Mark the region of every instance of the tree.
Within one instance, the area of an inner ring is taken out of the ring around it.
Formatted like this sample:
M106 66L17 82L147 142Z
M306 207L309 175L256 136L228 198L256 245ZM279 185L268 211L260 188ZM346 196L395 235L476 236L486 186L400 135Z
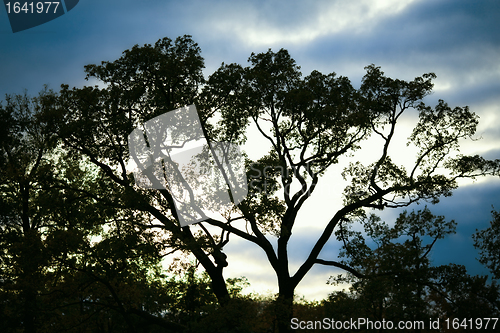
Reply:
M44 269L50 259L44 249L42 236L44 229L51 223L45 217L46 210L40 209L41 203L50 202L50 196L54 194L47 186L53 176L51 170L54 165L50 157L51 152L54 147L54 134L49 133L33 115L41 106L40 100L44 94L51 94L46 90L37 98L30 99L27 95L6 95L5 105L0 104L0 117L3 129L0 138L0 208L2 213L0 217L1 279L2 305L4 313L8 314L5 319L10 327L23 326L25 332L36 332L36 323L41 320L40 304L38 294L43 290L46 277Z
M493 210L492 213L492 221L490 221L490 227L482 231L476 230L476 232L473 236L474 241L474 245L480 252L480 256L479 261L487 267L489 268L495 279L500 279L500 213Z
M460 318L497 318L500 312L500 287L496 281L488 281L488 276L472 276L468 274L466 268L461 265L450 264L435 268L433 281L435 288L431 289L429 295L429 299L434 305L435 316L441 317L442 320ZM484 325L481 329L494 332L498 329L491 325L488 326ZM480 324L475 321L476 328L480 329ZM462 331L467 331L462 327Z
M127 142L128 136L136 126L153 117L178 107L193 103L204 80L202 74L203 63L199 47L187 36L178 38L174 42L167 38L158 41L154 46L146 45L141 48L137 46L124 52L123 57L114 62L103 62L101 66L93 65L85 66L89 77L96 77L106 84L105 88L89 87L71 89L67 86L62 86L58 100L45 114L45 121L54 125L59 137L68 149L77 154L81 154L100 169L110 182L108 192L95 197L106 205L118 207L126 207L133 210L146 213L151 217L150 223L142 224L150 228L160 228L169 234L167 242L173 249L188 251L193 254L211 277L213 291L221 304L227 303L230 297L222 273L223 268L228 264L221 250L224 237L194 235L191 228L180 228L172 195L166 190L153 191L137 188L126 167L129 155ZM161 223L153 224L151 220L156 220Z
M360 313L361 317L366 316L371 319L381 321L385 319L395 322L400 320L423 321L427 322L432 316L429 300L427 298L430 289L436 288L434 281L435 274L431 262L430 254L433 247L438 240L455 231L456 222L452 221L446 222L443 216L433 216L426 206L424 210L410 213L404 212L396 219L395 224L391 227L374 215L361 222L370 241L368 245L361 232L351 230L352 224L343 223L336 233L338 239L344 243L340 256L347 258L341 263L356 270L356 275L350 274L345 278L341 275L331 281L352 283L352 290L356 295L357 302L364 311ZM375 249L370 248L370 243L374 243Z
M392 227L373 214L361 220L364 232L353 230L354 220L350 223L343 223L336 233L337 238L344 244L341 251L342 263L356 271L330 278L329 283L334 284L350 283L349 294L344 291L332 293L324 304L326 317L336 315L336 320L347 320L351 318L367 318L373 321L389 321L396 323L402 320L425 323L427 332L431 329L428 325L430 319L440 319L442 324L446 319L465 318L484 318L495 317L498 313L499 289L497 283L488 284L486 276L470 276L464 266L453 264L433 266L430 255L437 241L455 232L456 223L452 221L446 222L443 216L434 216L427 207L417 212L401 213Z
M280 198L274 193L257 193L239 206L242 215L252 227L252 234L215 221L207 221L257 244L264 250L278 278L280 301L282 305L280 331L286 330L290 319L294 289L315 263L350 269L339 262L320 258L320 253L336 228L343 220L362 215L365 209L379 209L401 207L424 200L437 203L441 195L448 196L457 185L457 179L498 172L498 161L487 161L478 156L465 156L457 154L460 139L471 137L475 132L477 117L466 107L451 108L442 100L434 109L424 104L421 100L432 91L434 74L426 74L411 81L387 78L377 66L369 65L359 90L354 89L346 77L338 77L333 73L325 75L315 71L303 79L297 66L286 50L251 55L249 67L244 68L236 64L224 65L209 78L206 91L207 108L212 112L219 111L222 117L218 140L245 140L244 130L250 122L256 125L262 135L270 141L271 151L261 160L276 168L275 180L280 184L281 208L271 210L278 220L260 219L258 214L271 198ZM368 166L355 161L344 169L343 176L351 182L344 190L344 207L333 213L307 258L293 275L288 271L288 245L298 212L314 191L322 174L330 167L349 158L350 154L362 149L361 142L369 138L378 138L380 155ZM418 113L418 121L408 139L408 144L418 148L418 153L409 169L394 164L389 154L398 121L408 112ZM264 232L272 223L278 239L276 252ZM263 124L269 124L271 131L267 132Z
M11 332L80 331L83 326L90 330L95 329L104 321L126 322L116 330L122 332L132 327L145 316L150 322L152 314L159 311L153 304L162 298L155 296L155 301L148 303L148 294L161 295L163 286L155 286L163 247L156 239L158 235L130 223L126 224L121 221L144 219L137 212L110 206L95 200L108 185L99 174L99 170L93 167L78 155L72 154L62 148L53 131L41 121L40 117L45 107L52 104L55 97L53 92L44 89L35 99L25 95L8 95L0 107L0 117L3 129L0 139L0 318L4 330ZM159 317L156 322L171 328L177 326ZM102 241L97 241L96 236L102 237Z
M315 264L348 268L337 261L320 258L320 253L341 221L362 215L364 210L400 207L424 200L436 203L441 195L449 195L457 185L457 179L497 173L499 161L488 161L478 156L458 155L459 140L470 137L475 133L478 118L466 107L451 108L443 100L434 108L425 105L421 100L432 91L434 74L425 74L410 81L389 78L376 66L368 65L360 89L354 89L348 78L314 71L304 78L286 50L250 55L250 67L225 63L205 81L202 74L203 62L199 47L187 35L173 41L167 38L159 40L155 45L135 46L116 61L86 66L87 78L96 78L104 83L104 87L62 88L58 99L45 119L56 126L57 133L68 149L85 156L114 184L100 200L150 214L170 234L169 245L192 253L210 276L213 290L221 304L227 304L230 298L222 272L227 263L223 248L232 233L258 245L265 253L277 277L279 288L276 310L280 333L289 330L295 288ZM270 143L271 150L258 161L248 161L249 195L225 220L209 219L194 226L180 227L172 196L167 190L144 190L136 187L126 167L128 156L127 136L136 126L162 113L189 104L196 104L207 141L245 142L248 125L252 122ZM369 165L351 162L342 175L351 183L344 188L344 207L334 212L306 259L294 274L290 273L288 246L299 211L310 198L322 176L330 167L348 161L352 153L366 149L362 141L378 138L380 155ZM398 121L408 112L418 113L418 120L407 142L419 151L409 169L394 164L389 153ZM277 185L264 193L259 186L267 183ZM276 251L271 241L275 236L277 240ZM266 168L266 173L256 172Z

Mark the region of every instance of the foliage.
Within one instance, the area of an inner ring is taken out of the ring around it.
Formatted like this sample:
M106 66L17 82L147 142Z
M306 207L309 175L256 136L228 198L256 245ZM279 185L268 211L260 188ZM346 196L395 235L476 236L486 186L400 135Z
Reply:
M320 258L320 254L336 229L347 233L343 225L346 220L362 220L368 210L402 207L425 200L436 204L441 196L451 195L459 179L498 173L500 161L489 161L479 156L466 156L459 154L459 141L474 136L478 117L466 107L451 107L441 100L434 108L424 104L423 99L432 92L434 73L426 73L410 81L388 78L377 65L368 65L359 89L355 89L347 77L313 71L305 77L286 49L251 54L248 67L237 64L224 64L205 80L202 72L204 63L199 46L188 35L174 39L164 38L154 44L125 50L119 59L86 66L87 79L98 79L100 86L75 88L63 84L59 93L45 92L32 101L25 96L8 97L0 115L6 129L0 136L2 152L0 156L2 189L1 213L2 274L2 305L8 313L20 313L24 319L13 319L19 327L21 321L29 333L44 322L72 328L93 323L95 330L122 331L165 329L180 331L200 325L206 330L227 331L236 324L231 317L240 316L243 323L262 312L262 306L240 296L222 274L229 261L223 250L231 233L255 244L264 251L279 283L278 297L265 309L273 309L272 324L281 332L287 332L293 312L295 288L315 264L341 267L354 274L355 270L341 261ZM219 220L213 219L181 228L170 191L138 188L128 167L128 136L132 130L164 112L190 104L196 104L207 141L246 142L249 126L254 126L269 143L270 150L256 160L246 160L250 191L246 199ZM423 294L431 270L427 256L434 243L453 229L453 225L426 213L404 216L394 230L372 217L368 218L371 234L384 248L375 253L354 233L351 242L357 254L351 258L353 267L363 267L367 273L400 272L401 286L411 279L411 286L392 296L394 316L398 305L416 309L423 299L411 292L416 288ZM331 215L307 257L292 275L289 268L289 244L300 212L327 171L341 164L346 166L342 174L348 186L336 186L345 198L342 207L335 211L326 206ZM192 255L208 275L199 280L188 269L184 283L175 284L160 273L159 262L165 254ZM414 159L404 166L397 165L391 151L397 126L407 114L416 121L406 143L418 151ZM57 294L64 295L50 312L50 321L41 316L42 300ZM380 152L372 161L364 164L351 158L366 149ZM403 254L409 263L384 260L379 267L368 264L379 254L388 260ZM219 316L220 326L206 324L210 315ZM402 236L408 237L406 247L391 242ZM424 243L425 235L432 238L431 243ZM375 148L365 144L369 141L379 145ZM381 278L380 284L394 288ZM142 323L153 322L156 329Z
M478 156L464 156L459 154L459 140L474 136L478 117L466 107L451 108L442 100L433 108L424 104L423 99L432 92L434 73L428 73L409 81L389 78L375 65L367 65L360 89L354 89L347 77L313 71L310 75L303 77L297 65L286 50L270 51L250 55L248 68L235 64L223 64L208 80L202 98L203 114L220 114L220 119L215 126L215 139L246 142L246 129L252 124L269 143L270 152L261 159L271 161L275 171L271 177L279 184L279 191L264 194L266 198L253 196L239 206L242 216L251 225L251 233L214 221L207 222L255 243L263 249L277 276L280 293L277 316L283 318L279 330L286 330L290 319L294 289L314 265L319 264L346 268L340 262L320 258L320 252L343 220L363 215L366 210L402 207L425 200L436 204L441 196L449 196L457 186L457 179L498 173L499 161L488 161ZM288 269L289 251L288 246L300 210L313 193L326 170L340 163L348 164L342 174L348 183L343 192L344 204L338 211L331 211L330 218L306 259L292 276ZM418 119L406 143L418 150L414 160L408 161L409 167L396 165L390 155L397 126L408 112ZM279 201L281 209L272 208L279 216L279 223L258 219L253 212L259 207L266 207L269 195ZM363 164L357 160L347 163L354 153L366 150L381 152L370 164ZM277 247L272 246L268 232L277 237ZM369 139L378 144L377 149L363 143Z
M488 284L487 277L469 276L464 266L452 264L433 267L430 255L436 242L455 231L456 222L452 221L446 222L443 216L434 216L427 207L417 212L402 212L392 227L373 215L361 220L364 232L352 230L353 222L344 222L336 234L338 239L343 242L341 257L346 258L342 262L350 272L346 275L339 275L328 280L332 284L350 284L348 294L344 291L332 293L325 305L325 310L333 314L337 313L344 318L368 318L374 321L389 320L396 323L401 320L422 321L427 323L430 319L495 317L499 311L499 286L495 283Z
M109 206L133 211L146 218L134 222L142 227L161 230L169 236L164 238L165 245L176 251L188 252L194 255L211 277L213 289L220 303L228 302L230 297L222 275L222 270L227 264L222 248L226 237L223 232L222 237L214 236L204 229L199 232L180 227L172 195L168 190L147 190L136 186L131 172L127 168L129 155L128 146L128 136L135 127L160 114L178 107L194 103L203 79L201 72L203 65L199 47L187 35L173 41L167 38L160 40L154 45L137 46L124 52L121 58L113 62L104 62L100 65L90 65L85 68L89 78L94 77L104 82L105 88L93 87L73 88L63 85L59 95L45 111L42 118L45 122L53 125L58 136L66 149L77 156L84 156L97 168L107 186L105 191L96 194L95 199Z
M492 220L490 223L490 227L481 231L477 231L473 236L475 247L480 250L480 257L479 261L487 267L488 267L496 279L500 279L500 213L493 210L492 213Z

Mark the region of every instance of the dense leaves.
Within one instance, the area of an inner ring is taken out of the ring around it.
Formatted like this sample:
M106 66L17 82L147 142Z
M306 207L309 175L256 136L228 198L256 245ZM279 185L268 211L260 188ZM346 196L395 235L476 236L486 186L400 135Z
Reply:
M487 267L489 268L495 278L500 279L500 213L496 211L492 211L492 220L490 223L490 227L484 230L478 231L473 236L475 243L475 247L480 250L480 257L479 261Z
M432 270L427 256L434 243L453 230L454 225L425 211L400 217L393 229L374 217L365 218L369 210L402 207L425 200L437 203L442 195L451 195L459 179L498 174L500 162L459 154L459 141L474 136L478 117L466 107L451 107L441 100L434 108L424 104L424 97L432 92L434 74L428 73L409 81L387 77L378 66L368 65L359 89L355 89L347 77L313 71L305 76L286 49L250 54L248 66L224 64L206 79L203 75L204 61L199 47L188 35L126 50L119 59L86 66L87 79L100 84L78 88L62 85L59 92L44 91L38 97L8 96L0 108L0 118L5 130L0 133L1 229L2 306L10 325L31 332L57 329L107 331L200 330L221 332L254 327L251 318L261 317L269 327L286 332L293 314L295 288L316 264L340 267L358 277L373 274L378 277L357 284L376 298L388 287L393 296L390 311L395 315L419 317L423 312L399 312L398 307L426 309L421 295L431 296L427 281L437 281L447 274ZM128 134L164 112L196 103L206 141L248 142L250 130L256 130L268 143L258 158L245 160L250 195L235 207L220 212L220 219L211 218L194 225L181 228L172 193L167 189L156 190L138 187L129 166ZM273 303L264 305L240 297L222 271L231 263L223 249L233 234L262 248L278 280L279 292ZM290 271L289 244L302 209L326 172L338 165L346 182L330 186L345 197L340 210L325 206L331 217L321 224L322 232L297 270ZM206 272L201 281L191 268L182 270L185 279L170 280L161 269L161 259L168 254L189 257ZM403 165L396 165L393 147L397 125L409 114L405 122L416 120L406 142L418 152ZM352 263L319 256L336 229L347 240L345 255L351 256ZM373 251L359 234L347 230L344 224L349 220L361 222L381 247ZM470 291L484 289L481 278L457 281L455 286L471 285ZM352 158L368 150L373 159L363 163ZM212 314L220 317L219 326L206 324ZM386 274L398 274L395 284L382 277ZM347 293L335 296L351 307ZM249 325L235 323L237 315ZM295 306L307 312L308 305ZM393 242L407 237L402 244ZM395 258L407 258L403 264Z
M349 291L333 292L325 303L325 310L335 317L337 311L343 319L356 318L369 318L373 321L387 320L396 323L403 320L414 322L424 322L426 331L430 331L429 320L440 319L442 323L446 318L483 318L499 316L499 287L496 282L490 283L485 276L470 276L464 266L452 264L439 266L432 266L432 250L436 242L455 231L456 222L446 221L443 216L434 216L426 207L424 210L401 214L392 226L382 221L375 216L370 216L362 221L364 231L354 231L351 223L344 223L337 233L337 238L344 243L341 254L344 259L342 263L348 267L350 273L329 278L331 284L350 284Z

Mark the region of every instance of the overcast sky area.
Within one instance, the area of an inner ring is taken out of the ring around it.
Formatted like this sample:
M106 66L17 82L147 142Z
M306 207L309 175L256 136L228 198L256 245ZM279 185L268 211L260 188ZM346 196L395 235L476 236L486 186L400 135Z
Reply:
M174 38L187 34L191 35L201 48L205 63L205 77L216 70L222 62L246 65L249 54L286 48L306 75L316 69L326 74L332 72L349 77L354 87L359 87L365 66L374 63L390 77L410 80L425 73L434 72L436 76L434 93L424 100L432 106L441 98L452 106L468 106L481 117L476 137L482 140L463 142L463 153L477 153L492 160L500 157L500 0L376 0L260 1L200 0L173 1L151 0L81 0L74 9L59 18L28 30L12 33L5 7L0 10L0 95L21 93L26 89L30 95L36 95L45 84L57 91L62 83L78 87L96 83L85 81L84 65L116 60L124 50L136 45L151 44L164 37ZM488 274L488 270L476 261L477 251L473 248L471 236L477 229L485 229L489 224L492 206L500 210L500 182L499 177L465 184L437 205L429 207L434 214L444 215L458 223L457 233L438 243L432 255L435 264L457 263L466 265L471 274ZM304 259L327 222L341 202L337 169L327 174L300 216L299 232L294 233L290 246L292 273ZM227 248L229 262L225 277L246 276L254 288L261 292L278 290L274 274L262 251L252 245L233 237ZM340 272L330 267L315 267L298 287L297 293L311 299L325 298L334 287L326 285L327 277ZM322 259L335 260L340 245L333 238L321 255ZM262 148L258 138L249 140L245 148L250 153ZM389 222L399 214L395 211L383 211L380 215ZM407 152L403 143L394 154L403 158ZM409 133L400 133L403 140Z

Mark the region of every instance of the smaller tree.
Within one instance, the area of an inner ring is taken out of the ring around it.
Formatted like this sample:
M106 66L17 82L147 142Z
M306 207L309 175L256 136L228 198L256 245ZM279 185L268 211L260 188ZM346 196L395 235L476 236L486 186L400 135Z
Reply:
M345 276L330 277L329 284L351 283L350 292L341 291L331 294L324 304L326 314L335 313L338 320L356 317L380 321L384 319L395 322L403 320L428 322L429 318L482 318L498 316L499 286L495 283L488 284L486 276L470 276L464 266L453 264L438 266L432 266L430 255L436 242L455 231L456 223L452 221L445 221L444 216L435 216L426 208L412 213L402 212L392 227L373 214L360 219L364 232L352 230L352 221L344 220L336 235L343 245L340 255L344 259L341 263L349 273Z
M474 245L480 252L480 256L479 261L488 268L496 279L500 279L500 212L493 210L492 213L492 221L490 221L490 227L481 231L476 230L476 233L473 235Z
M405 212L401 213L392 227L374 215L363 218L361 222L369 241L365 240L362 232L353 230L350 221L345 220L336 233L337 238L344 243L340 256L345 259L341 261L350 273L345 276L330 277L329 283L335 284L342 283L352 283L351 290L355 297L359 311L358 315L380 321L384 319L393 321L406 320L427 322L432 316L428 295L430 290L437 287L433 284L435 266L431 265L430 254L436 242L451 233L455 232L456 223L452 221L445 221L444 216L434 216L427 207L423 210L409 213ZM346 295L341 293L329 299L333 300Z
M46 90L33 98L25 95L8 95L0 104L0 119L3 129L0 134L0 322L4 331L38 332L59 331L86 332L107 325L107 332L122 332L154 319L165 327L177 326L162 320L159 315L164 309L164 287L158 284L162 245L161 238L147 228L136 226L141 217L138 212L109 205L111 198L106 202L96 200L104 189L109 190L111 185L87 159L63 149L48 123L41 121L40 114L56 97L51 91Z
M488 276L472 276L468 274L466 268L462 265L449 264L451 265L440 266L434 269L434 288L431 289L428 297L434 306L434 313L441 318L491 318L498 317L500 313L500 290L498 284L494 282L488 283ZM495 330L491 324L486 331L486 327L482 327L482 331L495 332Z

